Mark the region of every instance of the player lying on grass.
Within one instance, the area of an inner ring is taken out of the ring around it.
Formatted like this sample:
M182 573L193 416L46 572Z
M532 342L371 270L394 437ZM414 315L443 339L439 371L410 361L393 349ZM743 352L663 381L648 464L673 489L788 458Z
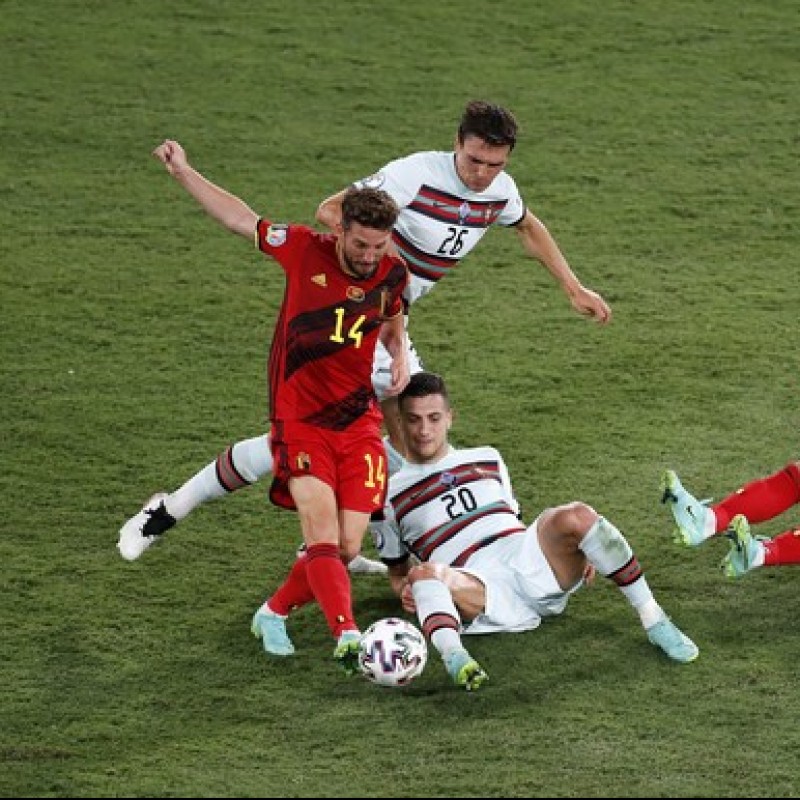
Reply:
M442 377L426 371L414 374L406 388L398 395L400 419L407 448L407 463L390 478L385 507L374 514L369 528L382 559L388 566L391 584L407 611L416 613L423 630L440 655L454 683L473 691L487 679L486 673L465 648L460 634L520 632L537 628L543 618L563 613L570 596L597 571L615 583L638 615L649 640L676 662L687 663L698 657L698 647L674 625L654 597L628 541L612 523L580 500L545 510L527 527L520 521L508 471L500 452L490 446L456 450L447 439L454 415Z

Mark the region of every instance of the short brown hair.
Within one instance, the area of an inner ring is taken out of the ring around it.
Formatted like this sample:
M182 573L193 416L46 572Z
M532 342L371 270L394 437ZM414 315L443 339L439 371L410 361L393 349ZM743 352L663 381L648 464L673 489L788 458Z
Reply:
M467 104L461 119L458 131L458 140L462 144L468 136L476 136L491 145L509 145L512 150L516 142L518 128L516 120L512 112L498 105L483 100L473 100Z
M381 231L390 231L394 227L399 211L396 204L389 194L382 190L369 187L358 188L350 187L345 193L342 204L342 226L346 231L355 222L369 228Z
M421 371L412 375L407 385L398 395L398 405L402 411L405 400L409 398L420 398L432 395L440 395L444 399L446 407L450 408L449 394L443 378L438 374L431 372Z

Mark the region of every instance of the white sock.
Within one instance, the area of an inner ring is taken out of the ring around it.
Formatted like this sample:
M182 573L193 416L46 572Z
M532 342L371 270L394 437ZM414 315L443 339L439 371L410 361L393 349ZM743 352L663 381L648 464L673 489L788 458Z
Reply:
M259 610L265 614L277 617L284 620L288 618L286 615L279 614L271 609L267 601L265 601Z
M442 657L454 650L459 650L463 649L463 644L460 636L458 632L450 628L439 628L431 634L430 641Z
M632 574L640 575L629 583L618 584L618 587L638 614L645 628L651 627L664 617L664 612L655 600L631 547L621 532L612 523L600 516L584 537L579 546L586 556L588 561L604 576L609 577L630 563Z
M452 650L462 648L460 633L460 616L445 584L436 579L426 579L413 582L412 593L416 605L418 619L423 629L433 629L429 636L431 642L438 652L443 656Z
M208 464L168 497L165 501L166 511L178 521L184 518L201 504L229 494L232 490L222 485L218 478L218 461L229 453L227 449L219 458ZM230 457L236 472L245 481L235 486L236 489L256 482L266 474L272 471L273 461L267 436L262 435L236 443L230 449Z
M216 461L212 461L186 482L177 490L167 497L165 501L165 506L168 512L177 520L182 520L199 505L227 494L226 489L218 482L216 468Z
M243 478L251 484L256 482L267 474L272 472L274 462L271 453L269 436L262 435L238 442L232 446L232 458L236 468Z
M644 604L636 609L640 617L642 625L646 630L652 627L663 619L667 615L653 597L644 603Z

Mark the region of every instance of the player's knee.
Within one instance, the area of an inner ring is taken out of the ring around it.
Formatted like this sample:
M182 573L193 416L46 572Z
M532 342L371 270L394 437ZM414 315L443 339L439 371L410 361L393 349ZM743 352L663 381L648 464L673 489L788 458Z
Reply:
M597 512L590 506L582 501L573 501L559 507L557 510L559 515L563 518L565 522L569 522L573 526L578 527L591 526L598 517Z
M582 536L593 526L599 516L591 506L581 501L573 501L557 508L554 515L554 520L556 528L565 533L574 533Z

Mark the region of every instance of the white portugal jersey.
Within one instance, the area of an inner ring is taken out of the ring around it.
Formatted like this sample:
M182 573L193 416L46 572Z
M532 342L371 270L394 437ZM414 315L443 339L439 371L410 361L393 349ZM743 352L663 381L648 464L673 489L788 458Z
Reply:
M472 554L503 537L527 530L518 518L519 508L514 497L507 468L499 452L491 446L467 449L451 449L444 458L433 464L420 465L407 463L390 478L386 502L382 512L376 512L370 524L370 531L381 558L389 564L405 562L412 553L422 561L432 561L462 568Z
M527 211L513 178L505 172L500 172L484 192L474 192L463 185L455 170L455 153L430 151L417 153L392 161L375 174L354 184L359 187L369 186L386 191L399 206L400 212L393 234L395 246L408 265L410 280L404 296L408 306L426 294L475 247L492 224L511 226L520 222Z

